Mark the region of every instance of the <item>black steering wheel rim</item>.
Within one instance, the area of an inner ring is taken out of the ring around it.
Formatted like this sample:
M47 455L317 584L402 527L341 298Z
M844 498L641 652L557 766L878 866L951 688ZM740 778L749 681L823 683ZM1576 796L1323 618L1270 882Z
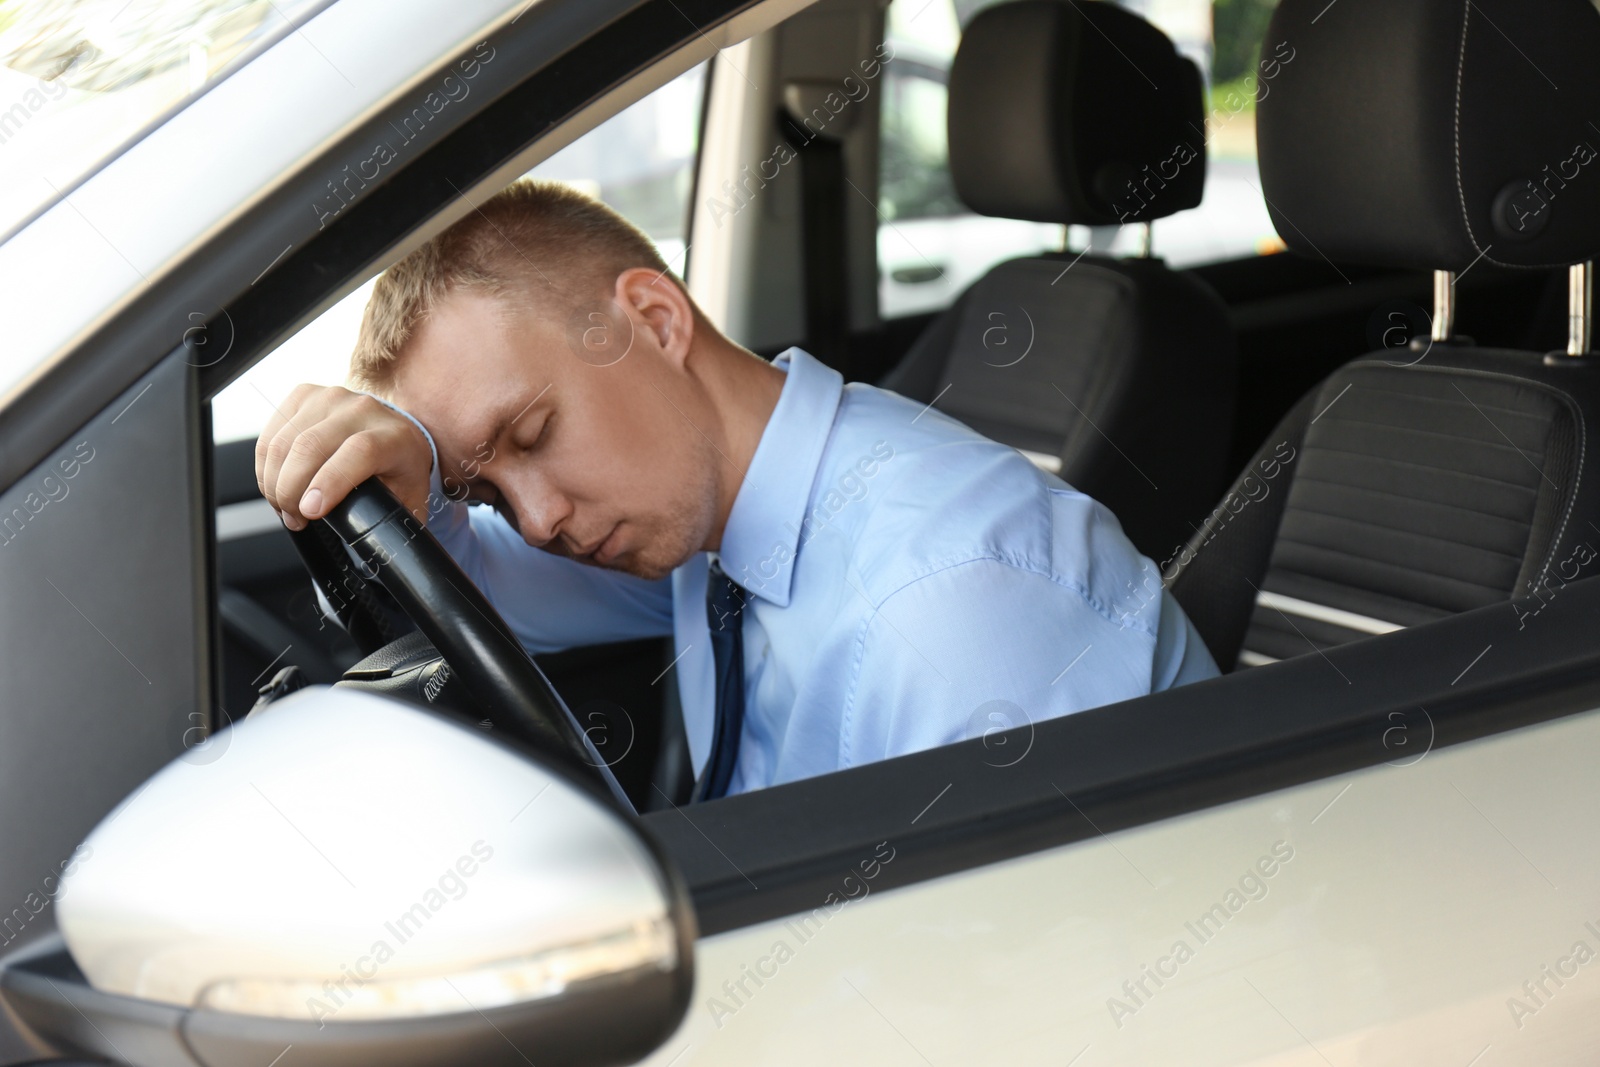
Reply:
M488 600L433 535L374 477L358 485L325 517L292 534L306 565L365 654L404 636L404 618L425 635L456 674L479 712L498 730L561 760L578 778L609 795L628 812L635 809L555 689ZM349 546L361 564L358 569L328 535L331 530L339 546Z

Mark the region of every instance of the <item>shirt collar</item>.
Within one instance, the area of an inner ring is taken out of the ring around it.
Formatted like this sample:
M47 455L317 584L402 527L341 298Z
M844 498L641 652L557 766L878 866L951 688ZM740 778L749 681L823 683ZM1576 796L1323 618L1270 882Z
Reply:
M772 362L788 374L777 404L765 428L726 523L718 556L727 575L753 594L781 607L788 606L799 540L821 459L832 430L844 386L842 375L799 348L790 347Z

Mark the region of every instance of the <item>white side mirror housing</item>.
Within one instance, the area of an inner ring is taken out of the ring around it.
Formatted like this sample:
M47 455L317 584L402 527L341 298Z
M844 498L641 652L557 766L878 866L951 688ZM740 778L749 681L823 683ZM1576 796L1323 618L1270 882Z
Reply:
M555 762L519 751L442 715L344 687L315 687L292 695L232 729L227 749L209 763L175 759L95 828L58 904L60 930L73 959L95 993L170 1010L198 1064L268 1063L292 1042L298 1063L618 1063L644 1056L677 1027L692 989L694 921L680 882L636 822Z

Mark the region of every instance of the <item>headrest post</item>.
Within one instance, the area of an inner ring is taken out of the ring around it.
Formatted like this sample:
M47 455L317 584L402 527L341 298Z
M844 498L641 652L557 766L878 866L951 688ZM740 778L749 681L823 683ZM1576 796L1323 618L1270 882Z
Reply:
M1456 285L1456 275L1453 271L1438 270L1434 271L1434 306L1431 338L1434 343L1442 343L1449 342L1454 332Z
M1569 269L1569 337L1567 349L1567 356L1580 357L1587 355L1591 349L1592 325L1593 261L1588 261L1572 265Z

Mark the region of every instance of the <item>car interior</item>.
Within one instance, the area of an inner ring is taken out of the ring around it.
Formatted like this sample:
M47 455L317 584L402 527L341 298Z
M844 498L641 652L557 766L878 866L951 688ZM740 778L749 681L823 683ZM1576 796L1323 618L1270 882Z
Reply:
M607 194L626 215L663 214L641 189L674 190L676 207L653 235L733 338L768 358L798 343L855 380L884 385L969 423L1106 503L1166 579L1225 672L1301 656L1522 595L1540 583L1578 522L1600 521L1594 487L1583 480L1583 442L1597 410L1593 368L1569 357L1569 303L1590 220L1570 215L1532 239L1500 235L1484 250L1462 228L1452 175L1379 161L1380 144L1348 127L1352 113L1414 127L1413 102L1373 95L1327 58L1381 47L1384 29L1357 21L1336 49L1276 51L1258 40L1244 119L1188 53L1129 3L824 0L677 80L673 107L692 121L688 163ZM252 435L219 441L212 457L221 702L228 721L302 684L401 679L419 699L452 703L430 647L389 604L367 615L388 621L367 635L332 624L320 613L301 553L255 492ZM542 654L538 662L634 805L644 811L686 801L692 783L666 638ZM1180 265L1163 257L1163 228L1205 208L1218 153L1241 136L1254 129L1264 205L1292 250L1255 240L1259 252ZM889 286L947 282L956 272L942 251L896 267L885 248L933 244L938 224L1032 224L1034 247L1003 242L938 306L885 315ZM928 217L892 213L907 172L897 128L896 64L938 91L937 185ZM1524 74L1485 37L1473 37L1461 92L1487 94ZM1463 182L1506 184L1487 153L1515 130L1462 130ZM752 170L716 189L714 165L785 143L798 146L795 166ZM1455 56L1392 54L1420 84L1453 85ZM905 27L943 16L949 55L939 61ZM1523 145L1584 119L1547 108ZM1587 79L1582 48L1555 49L1574 63L1559 78ZM1269 91L1286 94L1266 120L1255 126L1253 106ZM1365 216L1355 207L1388 197L1393 210ZM559 153L531 173L562 178ZM1295 67L1294 81L1269 81L1281 64ZM1329 174L1353 186L1331 194Z
M10 890L129 809L154 769L220 760L234 735L221 728L309 683L379 691L499 732L487 736L374 698L369 704L472 739L456 774L469 778L484 749L577 780L575 752L603 761L608 815L655 849L685 902L684 943L815 909L857 859L892 840L896 859L873 889L905 887L1252 798L1387 765L1600 707L1600 645L1593 640L1600 509L1586 443L1600 413L1600 372L1592 360L1592 259L1600 249L1600 200L1585 190L1600 135L1584 105L1600 95L1600 20L1589 0L1422 0L1408 5L1139 0L640 0L621 11L535 5L491 25L499 56L470 117L445 129L313 235L303 207L337 157L330 149L237 216L81 336L0 419L0 460L18 505L63 450L87 441L71 503L6 542L4 641L12 693L2 781L19 811L4 829ZM695 805L668 638L577 648L529 659L495 615L492 592L454 583L447 556L369 482L334 519L290 536L255 491L254 447L264 412L298 380L339 381L370 278L523 173L586 187L646 230L713 322L763 358L800 344L855 382L882 384L967 422L1107 502L1194 622L1224 676L875 763ZM7 1015L89 1058L126 1059L107 1036L157 1035L150 1063L179 1040L180 1008L139 1013L87 983L46 916L0 969ZM227 1026L210 1015L216 1062L269 1062L268 1029ZM452 781L407 781L425 744L371 772L387 797L450 796ZM357 542L400 562L368 583L345 549ZM343 1036L306 1025L305 1053L337 1057ZM630 1040L626 1012L569 1022ZM339 129L343 152L384 116L374 109ZM1542 796L1529 763L1498 784ZM1546 898L1485 893L1486 913ZM1322 912L1303 907L1295 922L1329 942ZM37 1058L19 1039L0 1046L7 1063ZM316 594L352 593L325 616ZM1393 899L1377 869L1371 899ZM993 758L1014 740L1028 758Z
M1237 342L1225 307L1209 286L1151 256L1114 257L1059 251L1003 262L987 272L934 320L879 385L935 406L994 439L1024 450L1065 481L1110 507L1140 552L1162 564L1193 534L1189 522L1210 508L1225 477L1237 381ZM1158 29L1116 6L1020 2L984 9L967 26L950 75L949 154L956 193L972 210L984 215L1088 226L1143 225L1201 204L1206 168L1200 152L1167 175L1135 168L1134 160L1170 160L1175 147L1196 141L1205 118L1204 91L1199 71Z
M1281 492L1264 496L1260 507L1214 512L1173 586L1218 659L1257 665L1422 623L1517 597L1549 583L1567 540L1597 517L1593 482L1583 477L1583 450L1600 385L1593 362L1567 354L1586 352L1587 266L1579 265L1572 284L1579 290L1571 347L1548 354L1492 337L1463 337L1450 323L1455 274L1440 275L1430 340L1409 353L1364 355L1340 366L1289 412L1267 438L1229 495L1237 500L1291 452ZM1581 109L1547 105L1538 122L1510 121L1457 126L1454 146L1420 138L1398 162L1379 160L1377 142L1343 127L1342 116L1354 107L1376 127L1411 125L1416 102L1372 91L1325 57L1372 51L1417 85L1454 85L1462 100L1483 99L1531 72L1516 51L1473 38L1460 58L1393 49L1392 38L1357 20L1321 30L1341 34L1333 49L1310 56L1258 127L1264 185L1272 190L1272 209L1291 240L1335 258L1464 272L1478 265L1561 267L1592 244L1600 218L1589 203L1535 223L1532 217L1557 208L1536 195L1533 182L1512 169L1547 144L1588 128ZM1572 4L1541 28L1540 54L1572 66L1545 75L1592 89L1580 43L1599 43L1589 11ZM1463 214L1458 199L1476 196L1497 205L1488 227ZM1421 160L1453 150L1456 171L1430 171ZM1284 17L1274 28L1285 34L1310 29ZM1223 554L1202 546L1220 536L1233 542Z

